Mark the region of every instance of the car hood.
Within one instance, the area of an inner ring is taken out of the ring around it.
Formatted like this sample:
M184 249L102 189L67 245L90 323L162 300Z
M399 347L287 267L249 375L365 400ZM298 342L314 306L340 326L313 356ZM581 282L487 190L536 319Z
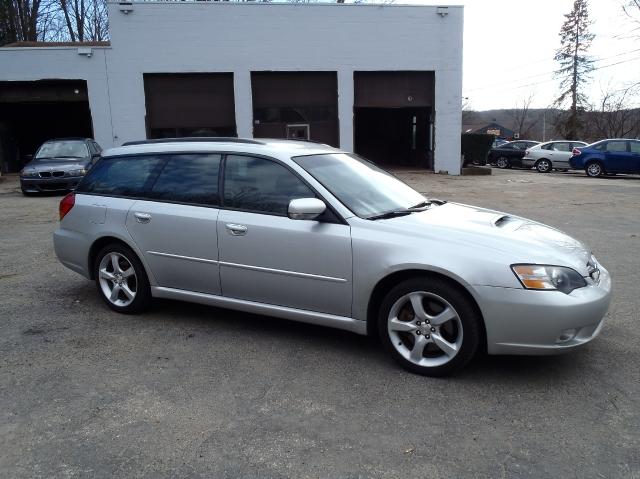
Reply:
M90 161L86 159L74 158L67 159L61 159L49 160L45 159L41 160L33 160L26 164L24 168L25 170L46 171L65 171L82 168L86 167Z
M434 206L425 211L387 220L377 220L386 223L385 227L394 229L398 228L411 231L418 236L423 235L435 240L449 242L457 245L476 248L479 256L485 254L499 254L512 264L519 263L547 264L571 267L586 277L589 273L587 264L592 256L589 248L579 241L552 227L514 215L458 203L446 203L440 206Z

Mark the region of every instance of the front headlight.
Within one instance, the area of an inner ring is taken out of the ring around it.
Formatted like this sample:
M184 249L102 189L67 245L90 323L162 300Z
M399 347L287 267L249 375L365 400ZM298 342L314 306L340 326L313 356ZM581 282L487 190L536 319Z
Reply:
M38 172L35 170L22 170L20 173L21 177L25 178L36 177L38 176Z
M85 168L81 168L81 169L70 170L67 172L68 176L83 176L86 174L86 170Z
M567 294L576 289L587 286L587 282L579 273L572 269L567 267L544 265L534 265L520 264L511 266L514 273L518 278L524 288L535 290L557 290Z

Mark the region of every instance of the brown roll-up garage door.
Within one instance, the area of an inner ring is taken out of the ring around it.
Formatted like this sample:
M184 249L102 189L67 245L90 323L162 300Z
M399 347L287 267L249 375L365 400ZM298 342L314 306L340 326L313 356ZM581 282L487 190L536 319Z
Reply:
M254 121L254 136L260 138L288 138L309 139L335 146L339 145L337 106L337 72L251 72Z
M429 71L376 71L372 72L354 72L354 107L390 108L409 107L432 107L434 102L434 73Z
M147 117L148 138L191 136L236 136L233 73L191 73L189 74L144 74L144 81Z

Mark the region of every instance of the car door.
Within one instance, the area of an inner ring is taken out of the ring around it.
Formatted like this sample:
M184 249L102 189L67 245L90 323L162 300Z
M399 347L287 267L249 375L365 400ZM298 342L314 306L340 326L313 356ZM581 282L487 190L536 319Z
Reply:
M178 154L166 156L153 184L149 186L144 199L137 200L130 209L126 221L127 229L138 247L142 252L157 281L159 286L183 290L213 294L221 294L218 259L217 224L219 209L218 181L222 155L210 153L194 154Z
M632 167L632 173L640 174L640 141L636 140L629 140L629 148L631 157Z
M570 167L569 162L572 152L572 146L570 142L554 142L552 150L550 151L550 155L553 167L559 169L567 169Z
M631 160L626 140L611 140L606 143L604 157L605 155L605 163L604 167L607 172L615 172L624 173L631 170Z
M528 146L526 142L519 141L513 143L513 148L509 155L511 162L512 166L522 166L522 159Z
M224 296L233 298L344 316L351 316L352 276L352 257L350 227L329 210L318 220L294 220L287 217L288 203L295 198L318 197L303 180L280 162L260 157L237 155L228 155L224 162L223 208L220 213L218 224L221 287Z

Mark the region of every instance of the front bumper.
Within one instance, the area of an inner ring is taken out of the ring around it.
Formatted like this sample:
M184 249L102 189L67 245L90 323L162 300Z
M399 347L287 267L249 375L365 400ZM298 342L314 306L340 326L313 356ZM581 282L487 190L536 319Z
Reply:
M20 177L20 182L22 191L30 193L65 191L69 191L74 190L79 182L84 177L80 176L74 177L55 177L49 178L27 177Z
M595 338L602 329L604 317L608 309L612 295L610 274L601 267L599 282L573 291L568 295L558 291L538 291L522 289L481 286L476 287L479 305L484 316L487 335L487 346L489 354L523 354L540 355L561 353L583 345Z

